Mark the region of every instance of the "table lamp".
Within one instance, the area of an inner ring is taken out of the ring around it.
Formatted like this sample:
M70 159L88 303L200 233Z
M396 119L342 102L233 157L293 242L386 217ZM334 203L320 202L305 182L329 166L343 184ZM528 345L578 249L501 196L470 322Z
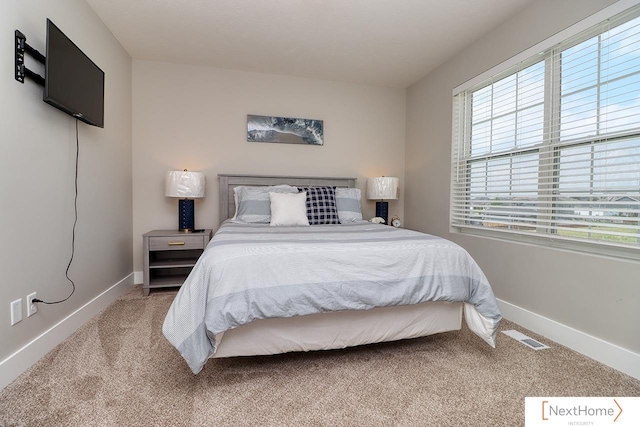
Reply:
M194 213L194 198L204 198L205 176L202 172L190 172L185 169L184 171L168 171L166 175L165 188L165 196L170 197L179 197L179 231L184 232L191 232L195 228Z
M397 199L397 192L399 179L395 177L376 177L374 178L369 178L367 182L367 198L371 200L378 200L376 203L376 212L375 216L383 218L388 226L388 202L383 201L386 200Z

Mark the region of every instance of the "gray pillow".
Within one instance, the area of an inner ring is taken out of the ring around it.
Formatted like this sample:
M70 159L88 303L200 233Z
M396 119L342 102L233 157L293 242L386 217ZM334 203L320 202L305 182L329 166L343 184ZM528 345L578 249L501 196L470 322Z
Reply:
M236 199L236 215L231 221L237 223L270 223L271 218L270 199L269 192L284 193L298 193L297 188L289 185L278 185L276 186L260 186L256 187L250 186L238 186L234 188L234 195Z
M357 222L362 221L361 200L361 191L357 188L336 188L335 191L336 204L340 223Z

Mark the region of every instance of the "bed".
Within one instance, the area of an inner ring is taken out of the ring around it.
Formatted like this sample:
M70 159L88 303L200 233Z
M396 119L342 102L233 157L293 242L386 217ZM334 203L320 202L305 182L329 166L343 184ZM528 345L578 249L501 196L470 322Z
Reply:
M274 227L264 222L238 224L235 189L267 187L271 189L284 184L309 189L316 187L355 188L355 178L341 178L240 175L219 175L220 227L173 301L163 324L163 334L180 353L194 374L200 372L209 358L264 355L298 351L326 350L423 336L460 329L463 315L470 329L488 344L495 347L495 337L501 315L489 283L481 270L465 250L450 241L422 233L358 220L337 224Z

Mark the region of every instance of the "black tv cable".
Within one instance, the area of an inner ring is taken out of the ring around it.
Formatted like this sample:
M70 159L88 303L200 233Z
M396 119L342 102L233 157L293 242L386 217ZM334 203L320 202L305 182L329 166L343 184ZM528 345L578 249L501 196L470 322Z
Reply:
M78 192L79 147L78 123L78 119L76 118L75 128L76 132L76 148L75 171L75 185L74 208L74 221L72 231L72 246L71 254L65 273L66 278L72 286L72 291L66 298L56 301L44 301L36 298L32 300L32 303L55 304L61 303L69 299L74 294L76 287L74 281L69 276L69 270L73 262L75 251L75 240L76 226L78 218L78 210L77 206Z

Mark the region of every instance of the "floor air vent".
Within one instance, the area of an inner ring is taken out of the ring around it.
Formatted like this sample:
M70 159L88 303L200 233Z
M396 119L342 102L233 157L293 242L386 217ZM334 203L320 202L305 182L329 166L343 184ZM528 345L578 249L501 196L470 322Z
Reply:
M505 334L509 336L526 345L534 350L540 350L550 348L550 347L535 340L517 331L513 330L508 330L504 331L501 331Z

